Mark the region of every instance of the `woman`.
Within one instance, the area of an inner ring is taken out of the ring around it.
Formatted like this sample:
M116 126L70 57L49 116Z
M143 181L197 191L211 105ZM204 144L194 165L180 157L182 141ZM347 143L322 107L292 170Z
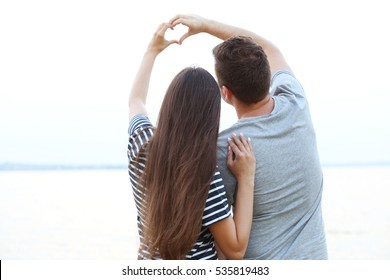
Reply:
M168 89L161 108L157 127L154 128L148 119L145 105L152 68L157 55L170 45L179 42L175 40L167 41L164 37L166 30L173 27L167 24L161 24L152 39L145 53L133 85L129 100L130 119L128 153L129 161L129 173L138 215L138 227L140 239L138 259L217 259L216 246L227 259L241 259L246 251L250 232L253 207L253 193L255 166L255 161L250 140L246 140L242 135L229 138L229 149L227 163L232 173L237 177L238 189L234 219L231 215L221 177L216 168L216 145L218 133L221 101L218 85L212 75L202 68L185 68L173 80Z

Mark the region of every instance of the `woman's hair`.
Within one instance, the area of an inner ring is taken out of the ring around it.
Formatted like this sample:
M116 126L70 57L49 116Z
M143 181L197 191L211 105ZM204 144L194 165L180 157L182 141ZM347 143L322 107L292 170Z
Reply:
M271 78L271 73L269 63L266 55L262 47L249 37L239 36L234 36L216 46L213 50L213 54L215 59L215 71L220 87L225 86L231 90L236 98L243 102L248 104L260 101L268 95Z
M158 123L153 137L147 147L147 158L143 181L146 191L146 225L144 231L144 242L153 257L158 255L164 259L184 259L195 243L201 231L203 213L211 180L216 170L216 150L219 127L221 101L219 87L212 75L207 71L201 68L189 67L177 74L168 88L159 115Z

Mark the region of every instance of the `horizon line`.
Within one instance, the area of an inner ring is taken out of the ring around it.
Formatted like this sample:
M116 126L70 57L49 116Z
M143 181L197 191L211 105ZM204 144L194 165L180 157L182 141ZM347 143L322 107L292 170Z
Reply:
M55 163L28 163L8 162L0 163L0 171L16 171L21 170L19 171L48 170L86 170L91 169L89 170L98 169L127 169L127 164L77 164Z
M29 163L7 162L2 162L0 165L0 171L23 171L46 170L89 170L119 169L127 169L127 164L108 164L110 163L102 164L77 164L55 163ZM365 162L337 162L331 163L327 162L321 163L321 167L360 167L383 166L390 166L390 161L379 161L373 162L374 161L369 161Z

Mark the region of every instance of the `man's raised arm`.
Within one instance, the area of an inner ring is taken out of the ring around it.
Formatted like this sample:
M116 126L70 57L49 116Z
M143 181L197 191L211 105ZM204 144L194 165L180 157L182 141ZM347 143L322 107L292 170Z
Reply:
M209 19L204 18L197 15L191 15L178 15L171 19L170 23L174 26L182 24L189 28L187 33L182 36L179 41L181 43L190 36L200 33L207 33L220 39L225 40L233 36L242 36L251 37L258 44L262 47L267 56L270 66L272 74L273 73L281 69L287 69L291 70L279 48L271 42L255 33L251 31Z

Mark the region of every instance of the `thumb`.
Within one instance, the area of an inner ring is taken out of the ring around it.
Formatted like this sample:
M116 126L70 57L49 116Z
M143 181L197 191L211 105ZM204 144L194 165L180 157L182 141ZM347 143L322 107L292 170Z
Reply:
M191 36L190 32L188 32L183 35L182 36L179 40L179 44L182 44L184 40L190 36Z
M179 41L177 40L171 40L167 41L167 46L171 45L172 44L179 44Z

